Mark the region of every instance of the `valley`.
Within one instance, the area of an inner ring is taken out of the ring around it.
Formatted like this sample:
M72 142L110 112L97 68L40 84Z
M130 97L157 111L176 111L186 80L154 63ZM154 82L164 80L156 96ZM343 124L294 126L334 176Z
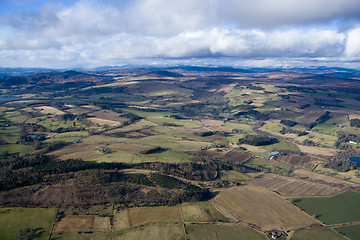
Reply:
M179 66L165 69L139 68L114 68L88 71L42 72L2 78L0 82L0 165L0 222L4 223L23 216L24 221L15 228L1 223L0 232L10 236L32 234L33 239L141 239L151 235L150 239L261 239L306 239L316 236L316 239L354 239L359 236L360 206L353 203L360 195L360 167L349 159L360 158L360 72L341 69L251 69ZM37 209L39 221L34 221L30 213ZM314 204L325 205L317 212L309 206Z

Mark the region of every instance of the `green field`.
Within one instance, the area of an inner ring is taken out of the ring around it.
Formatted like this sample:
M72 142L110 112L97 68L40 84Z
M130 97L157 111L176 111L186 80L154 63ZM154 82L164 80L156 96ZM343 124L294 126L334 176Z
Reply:
M186 225L189 240L206 240L204 239L215 240L239 239L264 240L268 238L266 236L254 230L247 227L241 226L218 225L210 224L203 225L197 224Z
M207 146L211 145L210 139L192 134L178 131L163 126L153 127L152 129L160 133L158 134L140 138L138 139L130 139L126 142L131 143L153 146L161 146L164 148L169 148L176 151L193 151L200 150L202 146Z
M123 240L135 240L139 239L156 240L160 239L173 240L185 240L184 228L182 224L175 224L157 223L155 224L147 224L147 225L121 231L111 232L106 232L84 233L72 233L54 234L51 239L54 240L64 239L65 240L106 240L110 239Z
M53 220L54 220L56 210L52 208L0 208L0 239L4 240L8 240L15 239L15 235L21 230L27 228L31 228L36 229L36 234L39 236L33 239L48 239Z
M20 133L20 127L15 126L11 126L9 127L3 127L0 132L0 137L8 143L16 143L16 141L18 141L20 136L19 131Z
M287 164L274 162L266 159L255 157L252 158L246 162L245 163L246 165L251 166L260 166L268 167L273 169L277 169L277 173L284 175L288 173L290 166L288 165Z
M80 139L85 137L89 135L89 133L85 131L76 131L74 132L70 132L62 133L58 134L51 138L47 140L46 141L46 142L63 141L69 143L69 142L73 142Z
M308 198L296 199L292 202L298 207L302 209L306 212L315 217L321 221L326 224L333 224L360 221L360 193L356 192L349 191L330 198Z
M343 240L347 239L345 238L340 234L330 229L312 229L308 230L296 231L292 237L290 238L293 240L318 240Z
M157 118L149 117L148 120L152 122L156 123L160 125L165 124L175 124L181 127L188 128L200 128L203 124L199 121L195 120L183 119L175 119L166 117L162 118Z
M355 240L356 239L360 239L360 225L356 225L352 226L347 226L343 227L335 228L336 231L351 239Z
M0 152L2 152L6 151L11 154L17 154L24 155L33 152L34 150L33 146L29 145L17 144L8 144L6 145L0 145Z
M280 142L273 144L265 146L261 146L261 148L267 150L269 152L276 150L279 151L287 151L300 152L300 151L299 147L295 144L291 142L285 141L280 141Z

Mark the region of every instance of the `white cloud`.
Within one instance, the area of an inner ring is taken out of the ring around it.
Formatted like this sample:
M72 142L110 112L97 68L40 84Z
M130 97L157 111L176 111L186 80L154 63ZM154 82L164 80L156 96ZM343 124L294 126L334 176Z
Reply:
M347 57L354 58L358 58L356 59L360 60L360 28L357 28L350 31L349 31L346 43L345 56Z
M360 23L360 0L256 0L252 1L242 0L175 0L169 1L161 0L108 1L82 0L69 6L55 5L48 5L34 13L15 14L0 20L0 65L5 66L29 65L38 66L42 64L68 66L102 65L123 59L148 58L170 58L218 57L220 56L242 58L310 58L317 59L336 58L342 61L360 59L360 31L358 27Z

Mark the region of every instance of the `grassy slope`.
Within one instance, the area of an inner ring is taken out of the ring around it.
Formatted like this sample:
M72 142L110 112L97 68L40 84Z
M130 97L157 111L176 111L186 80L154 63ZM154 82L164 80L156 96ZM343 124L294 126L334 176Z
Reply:
M54 217L55 209L49 208L48 209L44 208L0 208L0 238L5 240L10 239L14 239L15 235L21 230L25 228L40 228L38 231L43 232L40 237L35 239L46 239L48 238L51 227ZM7 210L11 210L8 213Z

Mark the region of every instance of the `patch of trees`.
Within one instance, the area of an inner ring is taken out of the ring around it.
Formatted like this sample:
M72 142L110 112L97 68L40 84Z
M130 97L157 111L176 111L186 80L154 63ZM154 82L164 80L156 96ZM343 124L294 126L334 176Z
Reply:
M198 136L205 137L214 135L214 132L212 131L207 131L203 132L194 132L193 134Z
M317 146L320 144L309 139L306 139L302 141L301 144L301 145L308 146Z
M184 125L180 125L175 123L164 122L163 124L162 122L162 126L178 127L180 127Z
M290 99L290 96L289 95L279 94L277 95L283 99Z
M295 86L286 86L285 89L286 87L287 91L292 92L299 92L312 93L316 93L317 91L315 89L303 87Z
M350 121L350 125L351 127L355 127L359 128L360 126L360 119L351 119Z
M239 144L245 144L257 146L261 146L273 144L279 142L276 138L268 137L270 136L260 135L248 135L243 138L239 139Z
M141 151L140 153L143 154L149 154L158 153L166 151L166 149L159 146L157 147L156 147L146 150Z
M248 85L246 88L253 90L265 90L263 87L254 85Z
M354 162L350 161L350 157L360 157L360 153L356 151L348 149L349 150L341 151L339 152L326 163L325 167L331 168L338 171L343 172L350 171L348 170L358 169L358 165Z
M315 128L314 127L318 124L320 124L325 122L330 119L331 119L330 112L328 111L326 111L326 113L322 115L318 118L317 118L315 122L309 125L309 129Z
M255 110L248 110L250 111L245 111L239 112L234 115L235 117L244 116L251 117L257 120L265 121L269 119L269 117L267 115ZM249 106L251 106L250 104Z
M0 195L0 204L7 204L48 206L54 206L69 205L76 206L97 204L116 203L126 206L173 205L186 201L195 201L208 200L211 196L210 192L207 190L175 178L160 174L124 174L115 170L110 171L98 169L94 169L62 174L54 174L50 176L46 176L46 179L39 184L23 188L12 189Z
M290 133L296 134L300 137L301 136L303 136L308 134L308 132L299 130L296 130L288 128L283 127L281 131L280 129L280 134L283 134Z
M310 107L312 105L308 104L304 104L306 105L303 105L298 108L303 109Z
M345 143L351 141L356 142L360 142L360 136L356 134L349 133L347 132L339 131L338 134L338 138L335 144L335 147L340 148L341 144L341 143Z
M168 117L175 119L181 119L179 120L183 119L187 119L187 118L181 115L177 114L173 114Z
M280 123L284 125L289 127L293 127L293 126L297 125L297 122L290 120L281 120Z
M130 124L141 119L142 119L142 117L130 112L127 113L120 116L126 118L128 118L130 122L129 124Z
M241 110L242 111L250 111L254 109L255 107L256 106L241 104L243 105L239 105L234 108ZM250 99L249 101L251 101ZM244 102L245 104L245 101Z

